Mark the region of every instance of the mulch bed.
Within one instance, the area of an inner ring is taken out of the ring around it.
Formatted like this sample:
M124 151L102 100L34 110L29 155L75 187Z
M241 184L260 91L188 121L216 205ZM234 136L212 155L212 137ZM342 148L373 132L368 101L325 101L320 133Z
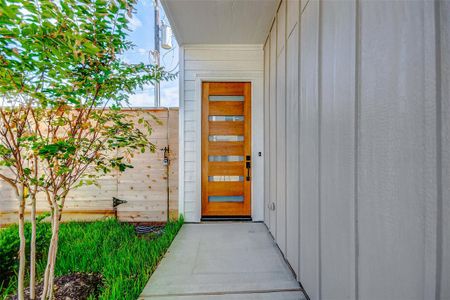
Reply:
M90 295L98 296L100 289L102 285L102 275L95 273L71 273L73 274L64 275L56 278L54 282L54 300L83 300L87 299ZM36 288L36 292L37 296L36 299L40 299L42 292L43 287L43 283L40 283ZM25 291L25 299L29 300L29 287ZM9 299L14 300L18 299L17 295L9 298Z

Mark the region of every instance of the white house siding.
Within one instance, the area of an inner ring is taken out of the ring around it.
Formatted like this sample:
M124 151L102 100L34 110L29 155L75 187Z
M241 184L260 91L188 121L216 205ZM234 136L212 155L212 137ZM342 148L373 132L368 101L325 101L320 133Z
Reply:
M285 224L286 220L286 51L285 47L286 19L286 3L282 2L281 6L278 12L277 23L277 42L276 77L276 109L275 120L277 141L276 146L276 156L277 158L276 171L274 172L276 185L276 197L277 201L276 208L276 238L278 245L283 253L285 253L286 247L286 228Z
M265 213L265 221L280 247L311 299L396 299L450 299L450 39L450 5L448 1L382 1L360 0L332 1L312 0L283 2L280 6L266 44L265 96L266 147L271 152L266 158L266 202L269 207L274 204L276 210Z
M276 22L275 22L270 33L269 39L270 47L270 53L269 74L270 78L269 87L269 110L270 114L268 120L270 126L269 132L265 134L265 139L270 139L269 152L266 158L269 157L269 182L265 183L269 185L269 195L267 195L275 205L269 209L269 220L266 221L272 234L276 237L276 225L277 219L276 210L272 209L276 206L276 187L277 183L276 178L277 159L276 146L277 145L276 141L277 137L276 132L276 113L277 109L276 100L276 59L277 55Z
M180 149L180 175L180 211L184 212L185 220L189 222L199 222L201 217L201 163L200 159L201 149L201 81L252 81L252 175L252 216L254 220L264 220L264 194L263 190L264 174L264 140L263 136L264 130L263 78L264 62L262 45L185 45L181 47L181 73L180 129L184 136L179 135L183 143ZM262 156L257 156L260 151Z
M291 263L293 269L298 274L298 265L299 236L298 232L299 224L299 170L299 136L298 132L299 126L299 84L299 57L298 53L299 45L299 27L298 23L299 5L299 1L289 1L287 4L287 25L286 56L286 60L290 63L286 65L286 236L291 238L286 239L286 256Z
M319 299L319 202L317 201L319 193L318 182L319 159L318 100L318 67L319 5L317 1L310 2L308 8L304 10L300 20L301 35L300 40L300 118L300 128L299 132L300 138L300 184L300 234L299 277L313 299Z
M270 158L270 141L269 137L270 127L270 106L269 108L270 100L270 72L269 74L270 66L270 46L268 41L264 47L264 131L265 135L264 142L264 151L265 157ZM269 182L270 176L270 167L267 162L264 166L264 195L269 195L270 191L270 186ZM268 227L270 227L270 214L271 210L269 208L269 197L264 197L264 218Z
M359 139L358 150L358 185L359 293L361 297L402 299L435 299L436 237L437 178L436 161L436 71L435 67L434 6L432 2L387 2L382 5L373 2L362 2L360 8L360 88Z
M439 299L450 299L450 104L450 5L450 1L442 1L439 8L440 14L438 21L438 28L440 49L438 61L437 65L440 66L440 73L438 77L441 91L438 95L438 106L441 110L440 119L441 126L438 126L438 142L440 145L440 151L438 156L441 164L441 169L438 173L440 178L439 187L440 186L438 208L439 219L438 226L440 229L438 236L438 256L437 260L438 272L438 285L440 288Z

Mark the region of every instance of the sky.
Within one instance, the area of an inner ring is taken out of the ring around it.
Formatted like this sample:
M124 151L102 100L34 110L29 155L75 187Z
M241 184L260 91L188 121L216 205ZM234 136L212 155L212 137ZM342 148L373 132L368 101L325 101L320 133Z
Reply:
M154 63L153 59L149 52L154 49L154 8L152 0L138 0L136 7L136 12L131 19L129 27L131 31L127 37L135 44L135 48L124 53L124 60L131 63ZM161 90L161 106L166 107L179 106L178 81L178 77L172 81L160 82ZM154 87L150 85L141 90L137 90L135 94L130 96L130 103L132 107L154 107ZM171 50L161 49L161 64L167 71L178 72L178 44L173 36L172 42L173 46ZM160 19L166 24L170 24L162 8L160 4Z

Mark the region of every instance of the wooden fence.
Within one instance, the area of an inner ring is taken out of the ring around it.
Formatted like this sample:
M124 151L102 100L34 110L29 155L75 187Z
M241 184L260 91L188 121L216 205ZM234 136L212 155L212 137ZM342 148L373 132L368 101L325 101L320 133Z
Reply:
M156 146L155 154L149 152L136 154L131 163L135 167L122 173L116 172L103 177L98 180L98 185L84 186L70 193L66 202L63 215L65 221L72 220L87 221L116 215L119 220L126 222L138 222L153 223L166 222L168 212L170 217L177 217L178 211L178 108L160 108L156 109L132 109L131 114L135 115L136 120L140 117L148 119L154 129L150 139ZM11 188L4 182L0 180L0 225L17 222L17 213L18 203ZM43 213L50 210L43 197L39 194L37 206L38 213ZM169 163L168 168L164 163L164 147L169 147ZM113 197L128 202L120 205L114 211L113 204ZM156 117L156 121L152 116Z

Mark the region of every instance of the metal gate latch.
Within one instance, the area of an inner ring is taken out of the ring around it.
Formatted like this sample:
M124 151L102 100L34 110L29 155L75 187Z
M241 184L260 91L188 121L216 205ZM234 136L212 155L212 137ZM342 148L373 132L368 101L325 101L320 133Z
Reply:
M168 155L169 153L169 146L165 147L159 150L164 151L163 165L166 166L168 166L170 162Z

